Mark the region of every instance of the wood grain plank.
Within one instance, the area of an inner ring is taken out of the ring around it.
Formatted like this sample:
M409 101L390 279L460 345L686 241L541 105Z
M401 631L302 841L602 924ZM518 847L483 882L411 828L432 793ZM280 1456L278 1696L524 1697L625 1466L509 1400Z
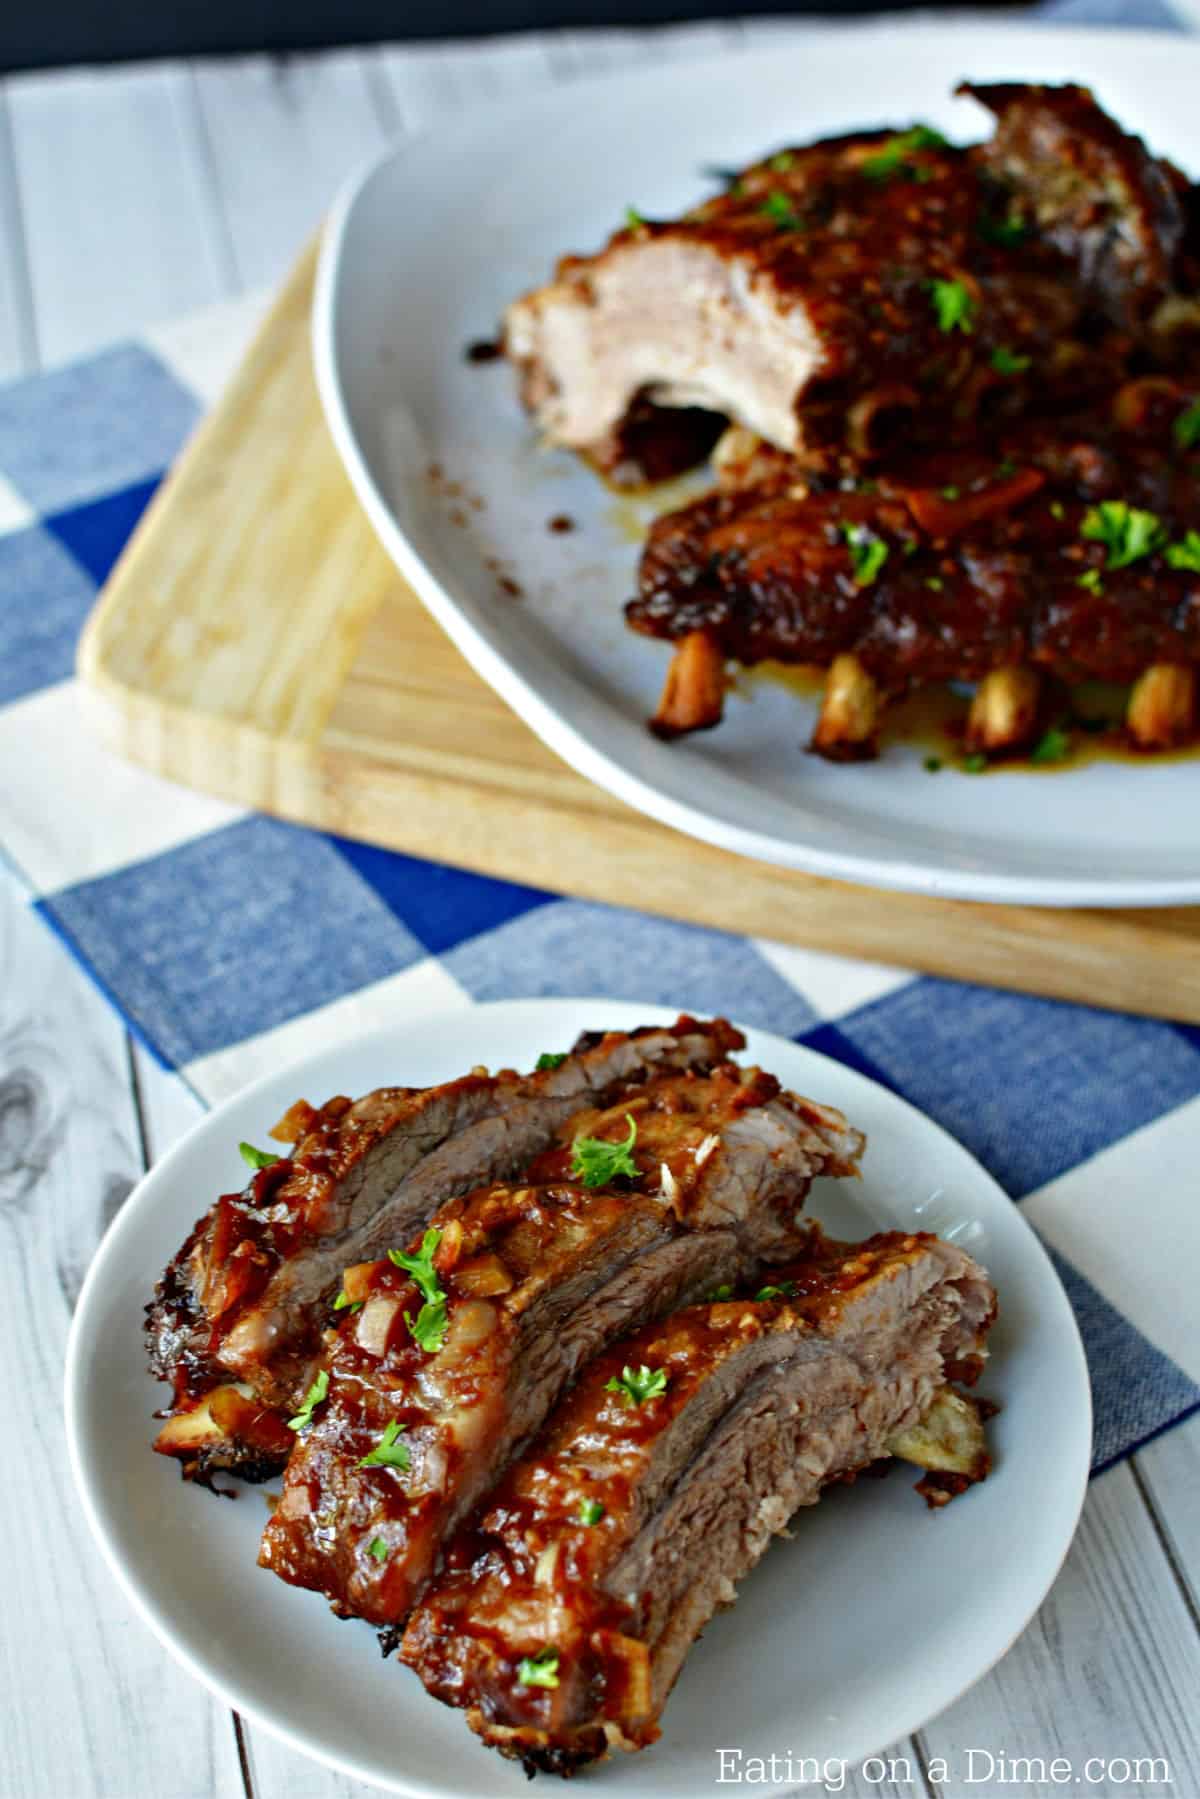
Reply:
M648 29L597 27L559 32L550 42L549 49L555 75L566 79L644 65L651 61L665 63L713 54L743 42L741 22L729 20L713 20Z
M265 1730L247 1724L245 1731L249 1777L254 1799L365 1799L375 1789L323 1766L302 1755Z
M740 41L749 48L783 44L816 31L844 30L853 32L856 25L855 16L846 14L829 14L808 19L779 14L743 18L736 22L740 33Z
M0 84L0 380L7 380L31 371L37 366L38 357L29 284L24 222L17 191L7 96L4 84Z
M0 1401L0 1429L7 1444L21 1447L5 1461L6 1527L0 1534L0 1589L4 1595L0 1672L6 1696L4 1729L0 1733L0 1792L15 1795L87 1795L89 1799L127 1799L142 1792L170 1799L235 1799L242 1791L229 1714L168 1659L121 1595L82 1521L66 1458L60 1391L66 1331L82 1278L102 1231L141 1171L122 1026L29 907L10 876L0 876L0 1168L0 1299L9 1322L8 1367Z
M8 82L8 100L18 192L24 217L37 333L43 361L54 362L129 336L154 321L210 303L230 290L233 274L220 217L213 203L189 78L182 65L163 64L126 69L18 76Z
M1014 1791L1032 1795L1064 1790L1050 1783L1005 1785L984 1780L988 1766L981 1753L1067 1758L1083 1790L1104 1799L1147 1799L1173 1788L1121 1778L1084 1785L1083 1767L1089 1757L1167 1757L1175 1790L1187 1790L1200 1764L1200 1739L1194 1693L1200 1689L1200 1639L1129 1466L1122 1465L1091 1484L1078 1533L1059 1578L1035 1620L991 1674L920 1734L927 1767L944 1758L950 1778L935 1784L945 1799L972 1799L973 1794ZM968 1750L977 1751L973 1785Z
M544 38L532 36L516 36L459 43L390 47L380 53L377 62L395 106L398 128L405 134L423 130L444 115L462 111L467 106L546 84L554 74Z
M1194 1617L1200 1620L1200 1415L1155 1439L1134 1458L1134 1470L1159 1528L1176 1575L1189 1600Z
M141 1044L130 1039L130 1060L144 1161L147 1167L152 1166L190 1129L202 1118L206 1107L177 1074L167 1072Z
M251 1770L255 1799L366 1799L371 1788L312 1763L262 1730L252 1731ZM920 1752L910 1740L892 1746L882 1757L885 1764L895 1763L896 1778L864 1778L859 1769L847 1768L843 1784L830 1788L808 1786L795 1799L806 1799L834 1789L841 1799L924 1799L929 1791L921 1772ZM634 1765L625 1766L625 1758L618 1756L613 1772L622 1778L620 1790L636 1796L645 1790L637 1787ZM482 1750L479 1757L481 1784L486 1778L488 1760ZM596 1781L588 1781L588 1787L609 1786L602 1773ZM834 1782L842 1781L839 1769L831 1770ZM398 1773L402 1768L402 1744L398 1748ZM482 1784L474 1790L483 1797L489 1790ZM718 1796L724 1790L714 1784L713 1793ZM538 1786L549 1786L549 1779L539 1781ZM646 1763L646 1774L651 1774L651 1762ZM750 1785L742 1790L753 1794L754 1788ZM397 1678L410 1678L398 1670ZM798 1756L804 1752L799 1747L793 1752Z
M184 503L213 509L206 541L174 526L157 496L122 559L125 569L143 567L145 557L163 553L167 562L129 626L124 648L111 647L127 675L153 666L155 688L172 708L193 704L257 722L257 727L302 742L320 730L354 656L362 626L394 578L381 561L380 551L352 511L322 499L326 447L306 348L297 360L295 332L306 335L306 301L292 280L257 339L260 355L233 378L219 407L206 419L168 486ZM251 423L267 410L272 437L290 448L248 485L238 463ZM294 559L283 569L270 551L276 529ZM209 611L198 617L183 601L190 592ZM100 602L99 615L111 616L112 585ZM308 604L294 610L287 596L304 590ZM79 653L88 662L91 631ZM224 602L237 591L243 596L231 607Z
M364 58L354 50L323 55L282 58L260 56L195 63L194 74L204 128L209 142L218 193L233 248L238 283L244 287L279 282L316 229L342 183L357 166L382 147L386 137L376 109Z

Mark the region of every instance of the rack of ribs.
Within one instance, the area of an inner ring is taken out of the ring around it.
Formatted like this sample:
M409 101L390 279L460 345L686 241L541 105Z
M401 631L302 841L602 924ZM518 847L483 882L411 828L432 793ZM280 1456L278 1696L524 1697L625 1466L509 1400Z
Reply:
M962 1250L930 1236L888 1233L851 1246L814 1237L805 1256L775 1273L757 1295L688 1307L611 1347L593 1363L542 1434L451 1545L444 1569L411 1615L400 1652L434 1696L465 1710L471 1727L502 1753L536 1769L568 1774L614 1747L638 1750L657 1739L659 1717L692 1643L799 1508L817 1502L823 1489L895 1454L941 1471L926 1477L941 1500L986 1475L990 1467L978 1408L950 1384L974 1381L982 1365L996 1298L985 1274Z
M830 671L812 747L831 759L872 756L885 704L919 686L956 680L978 683L966 728L967 749L1015 751L1038 735L1057 687L1091 679L1131 685L1125 724L1132 742L1146 749L1169 747L1195 730L1196 669L1200 662L1200 461L1171 434L1190 404L1185 384L1160 377L1125 384L1107 415L998 429L991 451L947 451L890 462L864 481L823 488L798 475L793 463L742 439L725 451L717 491L655 521L642 558L638 596L625 610L631 628L677 646L653 728L664 737L713 726L722 718L727 661L750 665L768 658Z
M294 1150L275 1162L261 1152L246 1192L222 1198L197 1226L148 1307L156 1369L174 1379L177 1400L155 1446L207 1484L219 1468L255 1478L283 1469L282 1488L260 1542L259 1566L364 1621L487 1740L528 1767L567 1773L614 1748L647 1746L693 1640L796 1510L887 1457L918 1464L927 1503L940 1507L990 1472L984 1405L965 1393L984 1365L996 1298L984 1272L958 1247L925 1234L882 1233L857 1246L829 1240L804 1209L815 1179L856 1176L865 1139L838 1110L784 1090L773 1075L731 1060L745 1040L731 1025L681 1016L672 1027L580 1036L570 1053L543 1055L533 1075L479 1070L437 1088L383 1088L358 1101L294 1106L274 1132Z
M1067 686L1090 676L1129 685L1126 736L1141 750L1171 748L1197 731L1196 670L1200 651L1200 189L1109 117L1084 87L1011 84L960 87L995 115L992 137L962 149L925 127L859 134L780 151L729 177L725 191L672 222L631 219L596 256L563 258L553 281L510 307L504 337L527 406L550 441L576 450L611 478L647 479L707 455L719 419L730 427L715 445L716 491L653 526L627 622L676 646L652 729L668 738L720 722L730 664L771 659L822 666L829 674L812 748L832 760L874 755L881 713L890 700L924 683L976 683L965 739L969 752L1017 752L1035 739ZM690 434L667 422L686 413L708 424Z
M999 121L991 141L961 149L925 126L854 134L783 150L728 176L725 190L673 221L648 221L635 214L597 255L563 257L551 282L512 303L503 326L506 353L517 367L524 401L549 441L582 452L605 472L628 460L627 424L645 444L654 414L696 408L721 416L811 466L856 465L896 445L969 439L988 409L1022 410L1099 318L1149 340L1178 325L1179 284L1188 285L1194 193L1179 173L1114 123L1084 88L964 85ZM998 379L995 354L1026 363Z
M260 1563L291 1583L322 1591L338 1613L368 1618L391 1642L437 1562L443 1543L543 1421L573 1378L608 1342L704 1293L798 1253L811 1231L801 1209L813 1178L855 1173L863 1139L838 1112L781 1091L774 1077L726 1064L708 1072L661 1075L610 1108L578 1113L562 1143L533 1164L519 1184L490 1185L439 1210L422 1240L345 1274L343 1321L329 1342L260 1552Z
M311 1383L344 1269L406 1242L449 1198L512 1175L555 1142L562 1127L581 1108L635 1099L649 1076L664 1070L710 1069L745 1042L723 1019L703 1024L683 1015L674 1026L587 1037L553 1065L528 1075L480 1070L436 1088L382 1088L355 1102L337 1096L318 1109L299 1101L271 1133L291 1151L256 1171L243 1192L224 1195L201 1218L159 1282L146 1322L152 1372L172 1385L173 1401L155 1447L179 1459L186 1476L207 1482L223 1467L251 1479L264 1479L281 1468L295 1442L286 1425Z
M937 437L967 425L986 386L991 351L1005 343L1042 362L1073 329L1082 307L1062 278L1063 259L1049 247L988 241L992 192L980 181L972 155L919 128L900 139L880 131L784 150L737 174L724 191L674 222L632 221L595 257L564 257L551 284L513 303L505 317L504 347L519 371L523 398L549 441L582 452L604 473L631 468L631 414L641 443L651 442L656 410L664 429L680 407L720 415L817 468L859 459L914 431ZM906 176L902 207L892 177L902 167ZM677 432L680 455L697 460Z

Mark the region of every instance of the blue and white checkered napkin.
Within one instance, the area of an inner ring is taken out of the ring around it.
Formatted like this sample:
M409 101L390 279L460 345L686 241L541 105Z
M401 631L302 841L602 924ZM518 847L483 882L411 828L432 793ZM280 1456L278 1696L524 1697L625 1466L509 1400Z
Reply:
M1194 1302L1200 1231L1194 1172L1200 1160L1200 1030L1001 993L671 922L476 876L249 814L169 784L102 753L85 728L72 664L77 635L96 594L162 473L239 352L250 322L246 307L225 310L0 391L0 839L31 889L32 901L155 1054L210 1102L316 1047L413 1013L508 997L600 993L729 1015L798 1039L895 1089L954 1133L1004 1184L1054 1252L1086 1340L1096 1398L1095 1467L1101 1468L1200 1407L1200 1308Z

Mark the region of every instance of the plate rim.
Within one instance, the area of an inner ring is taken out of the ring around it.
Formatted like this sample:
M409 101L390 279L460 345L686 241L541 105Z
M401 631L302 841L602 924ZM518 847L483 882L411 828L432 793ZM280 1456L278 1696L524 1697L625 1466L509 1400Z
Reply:
M447 1025L468 1034L476 1014L534 1013L569 1016L586 1010L607 1028L629 1029L635 1014L639 1023L669 1022L678 1015L676 1008L601 997L548 996L484 1002L466 1009L429 1008L362 1035L334 1041L252 1081L203 1114L141 1177L103 1234L87 1270L71 1320L64 1362L64 1416L69 1466L89 1530L121 1592L169 1655L210 1693L285 1744L325 1766L377 1789L416 1799L449 1799L450 1787L433 1786L418 1778L382 1778L377 1767L326 1747L318 1736L272 1715L255 1701L248 1704L236 1685L185 1646L165 1609L139 1583L109 1532L92 1491L84 1448L86 1421L83 1344L95 1313L104 1320L103 1286L110 1262L119 1267L123 1237L135 1235L137 1218L188 1155L196 1139L218 1133L223 1118L281 1080L305 1080L305 1072L338 1053L373 1054L428 1027ZM903 1096L816 1049L760 1027L745 1026L755 1036L833 1068L854 1087L882 1096L883 1103L953 1147L1005 1207L1035 1265L1051 1280L1061 1315L1061 1352L1068 1358L1079 1393L1083 1452L1070 1489L1071 1469L1063 1470L1068 1526L1043 1588L1028 1603L1020 1622L969 1679L930 1708L924 1700L912 1722L888 1720L881 1743L862 1748L846 1760L852 1766L939 1716L995 1667L1027 1628L1056 1581L1075 1538L1090 1479L1093 1414L1090 1378L1077 1320L1051 1257L1017 1204L959 1140ZM792 1788L786 1783L760 1789L764 1799L779 1799Z
M701 804L677 799L584 735L475 625L407 537L378 484L356 432L341 376L338 337L339 300L349 230L367 189L391 167L450 127L435 122L374 154L349 177L337 194L322 230L310 322L310 341L318 393L328 428L355 495L399 572L472 667L550 749L586 778L636 810L683 835L772 866L867 887L970 902L1044 907L1155 908L1200 902L1200 873L1152 878L1022 874L931 866L924 862L808 847L708 813ZM942 31L965 41L978 36L1049 40L1119 47L1121 43L1160 47L1200 57L1200 43L1149 28L1030 24L1028 20L976 18L947 24ZM928 21L918 18L891 25L875 21L802 27L778 46L751 46L699 56L672 66L678 79L728 67L731 58L748 61L801 53L810 39L844 45L849 34L918 37L928 32ZM535 109L568 92L582 105L602 97L638 71L611 71L561 84L549 84L525 95L522 104ZM483 137L512 111L515 97L491 98L454 125L456 136Z

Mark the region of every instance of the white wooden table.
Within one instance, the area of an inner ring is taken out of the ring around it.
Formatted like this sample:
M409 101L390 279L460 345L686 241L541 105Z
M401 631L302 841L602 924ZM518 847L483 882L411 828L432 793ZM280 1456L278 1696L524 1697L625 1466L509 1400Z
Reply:
M113 1014L0 874L0 1287L10 1322L0 1412L10 1513L0 1537L0 1799L331 1799L361 1788L304 1760L234 1715L172 1664L121 1597L91 1543L74 1499L66 1463L60 1394L63 1349L72 1305L98 1237L138 1176L197 1115L194 1100L134 1047ZM347 51L282 62L263 58L24 76L0 82L0 379L71 357L184 312L274 283L314 227L343 175L385 141L485 95L644 59L684 56L792 29L780 23L692 27L667 34L554 34L481 46ZM1157 1441L1092 1484L1077 1541L1041 1614L994 1672L948 1712L890 1753L907 1759L912 1778L851 1774L846 1793L899 1796L1061 1793L1064 1785L1024 1780L986 1757L1067 1758L1070 1785L1090 1795L1200 1795L1200 1417ZM1170 1786L1129 1764L1166 1757ZM848 1597L871 1629L871 1594Z

